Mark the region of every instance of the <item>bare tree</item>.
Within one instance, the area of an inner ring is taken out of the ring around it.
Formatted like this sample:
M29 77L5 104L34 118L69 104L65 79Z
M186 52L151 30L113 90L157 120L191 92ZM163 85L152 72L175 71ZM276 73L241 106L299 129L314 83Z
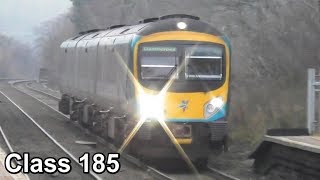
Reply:
M32 56L29 45L23 44L12 38L0 34L0 65L1 63L0 70L0 78L30 78L32 75Z
M39 61L40 67L47 68L49 71L50 76L49 77L49 81L51 84L55 84L58 67L58 63L60 59L60 45L65 39L69 38L74 35L74 26L71 20L70 15L66 14L55 19L44 23L39 27L36 30L38 36L36 40L36 50Z

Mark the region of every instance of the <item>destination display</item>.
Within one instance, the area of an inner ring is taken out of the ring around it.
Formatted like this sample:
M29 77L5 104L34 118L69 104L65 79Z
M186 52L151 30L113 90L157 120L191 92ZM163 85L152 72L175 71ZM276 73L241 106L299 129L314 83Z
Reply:
M146 52L176 52L177 48L175 47L169 47L153 46L148 46L150 47L146 46L148 47L143 47L143 51Z

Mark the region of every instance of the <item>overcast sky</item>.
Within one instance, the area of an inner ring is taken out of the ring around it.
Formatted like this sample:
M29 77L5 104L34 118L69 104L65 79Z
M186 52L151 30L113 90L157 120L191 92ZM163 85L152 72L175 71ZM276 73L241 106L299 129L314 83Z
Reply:
M6 34L24 42L31 43L35 39L34 29L39 26L41 22L44 22L58 16L59 15L67 12L72 5L72 3L68 0L0 0L0 33Z

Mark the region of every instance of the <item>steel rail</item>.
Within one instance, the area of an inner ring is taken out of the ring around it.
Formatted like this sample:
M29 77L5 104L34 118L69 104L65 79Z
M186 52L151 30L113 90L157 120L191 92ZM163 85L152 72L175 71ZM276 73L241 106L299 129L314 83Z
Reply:
M6 144L8 148L10 153L11 153L15 152L12 147L11 144L10 144L8 139L3 130L1 126L0 127L0 131L1 135L5 141ZM27 178L25 179L30 180L30 178L27 174L23 173L22 174ZM20 163L19 163L16 159L15 162L17 164L22 164Z
M78 159L73 156L72 153L71 153L56 140L43 128L28 114L18 105L10 98L5 94L1 91L0 92L4 97L5 97L14 105L35 125L40 129L42 133L43 133L56 145L73 160L76 164L82 168L84 166L78 162ZM91 171L89 171L89 173L93 178L98 180L102 180L102 178L98 176L98 175ZM19 91L22 92L22 91L17 88L13 86L15 84L19 82L16 82L11 84L12 86L13 87Z
M126 161L140 168L144 168L149 175L156 179L163 180L174 180L174 179L154 168L145 164L139 160L139 159L125 153L123 153L122 156ZM68 116L62 113L36 97L25 92L24 92L16 87L14 87L14 84L21 83L25 83L26 88L27 88L37 93L39 93L55 100L60 100L60 98L56 98L56 97L44 92L41 92L41 90L36 90L33 88L29 88L31 87L26 85L31 82L27 82L23 81L25 82L16 82L12 84L13 87L23 93L35 99L41 103L45 105L58 113L66 118L70 118ZM87 131L88 130L80 126L77 127L84 131L85 131L97 139L101 144L105 144L106 145L113 151L117 151L117 148L112 144L108 142L102 138L92 133Z
M175 179L171 177L152 167L145 164L140 160L137 158L132 156L125 153L123 153L122 156L125 160L141 168L145 168L149 175L150 175L154 178L161 180L165 179L166 180L173 180ZM240 179L228 174L209 166L205 169L207 170L209 175L212 177L219 179L228 180L240 180ZM113 151L117 151L117 148L112 144L111 144L105 140L98 136L89 132L90 134L91 135L95 137L100 143L105 144ZM28 88L31 86L27 86L26 82L26 87L31 90L52 98L56 100L60 100L61 99L54 96L44 92L41 92L41 90L36 90L33 88ZM49 107L60 114L66 117L66 118L70 118L68 116L58 111L49 105L35 97L29 94L25 93L26 94L30 96ZM83 130L87 130L86 129L80 126L77 126Z
M9 149L10 153L15 152L12 147L7 138L4 132L3 131L2 127L0 125L0 131L3 138L4 139L6 144Z
M211 175L211 176L216 178L220 180L220 179L227 180L240 180L240 179L228 174L214 168L208 166L207 169Z
M41 94L54 99L58 101L60 100L60 98L53 95L40 90L38 90L30 86L30 84L33 82L27 82L26 85L27 88L33 91Z

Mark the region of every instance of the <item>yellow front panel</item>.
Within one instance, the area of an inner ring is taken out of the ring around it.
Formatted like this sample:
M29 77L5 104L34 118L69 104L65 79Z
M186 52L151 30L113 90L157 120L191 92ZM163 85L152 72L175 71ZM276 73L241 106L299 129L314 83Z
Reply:
M226 74L225 83L219 88L210 92L205 93L203 92L195 92L181 93L167 92L165 96L165 114L167 119L204 119L204 106L208 101L214 97L221 96L224 102L227 102L227 98L229 79L229 62L230 64L229 55L229 49L225 48L226 50ZM149 42L164 41L172 40L177 41L181 40L184 41L206 42L210 42L223 45L226 47L228 47L220 37L215 36L203 33L192 32L182 31L175 31L171 32L165 32L157 33L141 38L135 47L134 52L134 75L137 80L138 78L138 70L137 66L138 62L138 48L141 43ZM183 100L188 101L188 108L183 111L179 106ZM144 88L145 92L156 94L158 93L148 89Z
M222 96L224 101L226 102L227 98L227 87L225 82L224 86L214 91L209 92L205 94L205 93L201 92L195 93L175 93L169 92L166 94L165 101L165 114L167 119L186 119L188 118L193 119L203 119L204 117L204 106L208 101L214 97L221 96ZM188 101L188 108L183 111L183 109L178 107L181 103L183 99Z

